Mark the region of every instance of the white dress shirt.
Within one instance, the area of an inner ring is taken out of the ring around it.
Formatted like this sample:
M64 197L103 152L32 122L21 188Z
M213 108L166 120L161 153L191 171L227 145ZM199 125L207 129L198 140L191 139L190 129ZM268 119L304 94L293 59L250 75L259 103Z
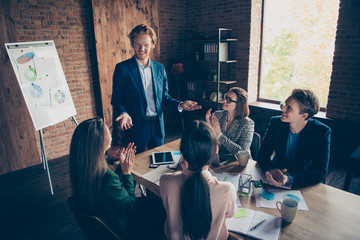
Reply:
M156 108L154 98L153 85L151 68L150 67L151 63L150 58L147 65L148 66L144 66L135 58L137 62L140 74L144 88L147 104L146 112L146 116L150 117L151 116L157 116Z

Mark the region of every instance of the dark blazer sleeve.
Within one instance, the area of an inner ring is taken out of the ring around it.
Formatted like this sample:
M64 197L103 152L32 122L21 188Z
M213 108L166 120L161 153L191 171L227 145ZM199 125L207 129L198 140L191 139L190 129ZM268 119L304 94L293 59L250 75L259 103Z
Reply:
M324 180L327 174L330 156L330 147L331 129L325 125L317 121L313 120L313 121L302 137L303 139L299 143L298 147L296 151L296 157L294 169L290 169L289 173L294 179L293 188L299 188L308 186L316 184Z
M276 168L273 164L271 160L271 156L275 149L276 137L276 128L277 130L279 124L276 122L278 122L277 118L272 117L270 121L267 129L261 144L260 147L257 158L257 161L259 165L263 172L265 172L271 169Z
M158 114L161 112L163 107L177 112L180 101L179 101L169 96L168 89L167 75L164 67L163 64L153 61L154 66L154 70L153 77L154 81L155 93L157 98L156 101L156 105L158 109Z
M127 112L123 104L125 101L125 91L126 89L124 83L125 79L124 78L124 72L121 63L116 65L113 76L113 81L112 92L111 103L113 106L113 118L115 118L121 115L122 113Z

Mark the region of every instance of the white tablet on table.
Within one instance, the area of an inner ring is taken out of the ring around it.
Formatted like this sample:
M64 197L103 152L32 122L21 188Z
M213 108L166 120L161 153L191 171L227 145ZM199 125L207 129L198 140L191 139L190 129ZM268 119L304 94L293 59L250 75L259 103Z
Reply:
M175 158L172 151L164 151L162 152L153 152L152 155L152 163L153 165L157 165L174 164L175 162L174 160Z

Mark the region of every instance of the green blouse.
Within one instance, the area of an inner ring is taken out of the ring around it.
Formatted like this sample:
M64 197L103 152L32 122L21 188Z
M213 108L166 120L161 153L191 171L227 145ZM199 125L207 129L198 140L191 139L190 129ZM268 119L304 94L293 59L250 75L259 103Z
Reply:
M109 169L108 169L102 179L100 204L98 215L106 221L118 234L122 236L126 233L126 229L128 217L131 213L134 208L135 204L135 188L134 181L132 175L124 175L120 178L116 173Z

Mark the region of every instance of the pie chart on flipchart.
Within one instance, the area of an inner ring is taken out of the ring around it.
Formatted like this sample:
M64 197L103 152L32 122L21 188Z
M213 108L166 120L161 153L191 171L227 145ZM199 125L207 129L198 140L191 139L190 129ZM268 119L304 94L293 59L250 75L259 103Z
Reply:
M39 85L35 84L31 84L30 90L28 91L30 91L30 95L34 98L39 98L41 97L43 93L42 89Z
M30 61L32 59L33 59L35 54L33 53L35 52L28 52L30 53L26 53L22 55L16 59L16 62L20 64L23 64Z
M66 100L66 96L65 95L62 91L58 90L54 95L54 97L55 101L59 104L63 104Z

